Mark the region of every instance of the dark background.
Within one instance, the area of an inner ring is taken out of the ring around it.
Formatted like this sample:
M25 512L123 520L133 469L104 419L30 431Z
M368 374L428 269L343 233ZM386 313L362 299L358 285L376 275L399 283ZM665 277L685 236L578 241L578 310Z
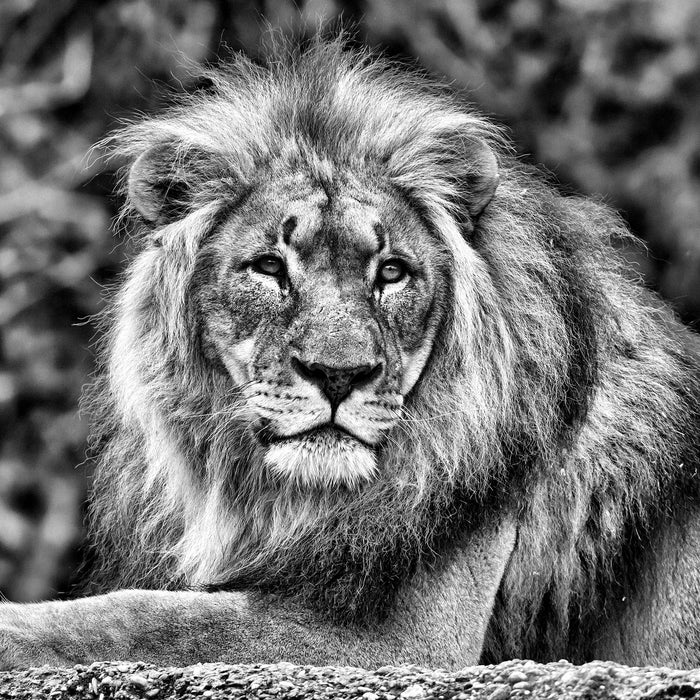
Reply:
M88 469L82 466L87 428L77 411L78 398L92 368L93 315L103 307L104 290L123 266L130 245L109 229L119 203L112 195L115 175L88 149L126 116L153 111L193 83L186 63L210 61L230 50L259 54L266 23L278 29L309 28L338 17L357 25L360 39L399 57L414 57L429 70L468 90L472 101L509 128L523 158L544 164L566 188L596 195L619 208L649 249L626 253L649 285L659 290L689 324L700 320L700 4L695 0L264 0L116 0L92 3L78 0L0 0L0 590L11 599L26 601L55 596L65 590L76 563Z

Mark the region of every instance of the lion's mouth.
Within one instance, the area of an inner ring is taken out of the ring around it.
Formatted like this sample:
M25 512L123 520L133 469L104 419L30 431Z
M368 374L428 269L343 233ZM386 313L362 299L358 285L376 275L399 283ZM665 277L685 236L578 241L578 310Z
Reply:
M258 437L264 445L270 445L290 441L300 441L312 443L328 444L338 441L346 441L350 440L355 441L372 450L375 446L340 425L336 423L327 423L322 425L307 429L294 433L286 435L281 435L273 433L269 427L265 428L258 433Z

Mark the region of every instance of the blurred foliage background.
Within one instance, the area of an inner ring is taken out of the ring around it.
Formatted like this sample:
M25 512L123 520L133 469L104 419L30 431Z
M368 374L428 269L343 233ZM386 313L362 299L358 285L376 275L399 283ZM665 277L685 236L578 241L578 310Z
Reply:
M128 245L109 229L119 203L112 196L115 175L88 151L124 116L158 109L172 93L187 89L193 81L186 62L210 62L230 50L259 55L266 24L282 29L314 29L320 20L338 19L356 24L360 39L402 58L415 58L429 70L467 89L474 103L509 127L523 158L544 164L567 188L601 196L621 210L650 251L629 252L647 283L661 292L689 324L700 320L700 3L693 0L151 0L1 0L0 5L0 591L14 600L36 600L65 593L77 562L88 469L82 465L87 428L77 411L78 398L92 368L90 317L102 308L104 287L114 281L128 254Z

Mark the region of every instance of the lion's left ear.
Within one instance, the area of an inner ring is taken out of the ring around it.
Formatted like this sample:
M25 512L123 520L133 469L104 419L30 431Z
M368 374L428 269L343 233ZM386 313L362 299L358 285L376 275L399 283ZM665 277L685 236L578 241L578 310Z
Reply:
M453 170L452 174L458 184L459 190L458 196L460 205L466 210L473 222L480 216L491 200L498 186L500 180L498 162L495 154L489 144L480 139L460 139L453 151L453 159L449 165Z
M465 232L470 229L489 204L499 184L499 168L496 154L487 141L477 136L454 129L441 129L424 139L410 140L401 148L395 150L388 161L391 176L395 183L410 196L431 206L436 200L448 205L452 213L464 227Z

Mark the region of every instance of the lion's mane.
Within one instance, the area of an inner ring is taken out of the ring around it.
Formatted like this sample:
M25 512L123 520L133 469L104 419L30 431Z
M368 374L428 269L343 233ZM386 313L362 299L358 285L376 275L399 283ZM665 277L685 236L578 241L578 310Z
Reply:
M158 143L175 143L180 161L189 163L178 218L157 230L144 232L139 251L105 317L106 333L99 377L88 397L97 465L91 511L97 587L248 587L296 595L341 619L376 615L421 561L435 565L475 524L507 507L518 510L519 539L500 591L486 646L485 661L512 656L547 658L584 656L588 623L611 599L656 522L692 494L691 476L698 433L698 357L689 353L689 335L656 298L628 279L610 241L628 242L625 228L616 215L598 203L557 193L541 175L513 160L498 131L451 92L424 77L335 42L317 42L303 51L278 46L264 66L240 57L208 76L210 84L164 115L130 125L113 138L114 152L130 161ZM405 414L383 451L378 478L359 491L302 491L269 478L248 428L237 389L202 357L191 290L198 282L198 245L255 182L258 165L290 152L311 171L329 158L342 170L375 171L410 199L451 254L451 304L424 374L407 401ZM465 214L460 179L455 176L455 142L476 138L486 141L498 155L501 180L492 202L473 226Z

